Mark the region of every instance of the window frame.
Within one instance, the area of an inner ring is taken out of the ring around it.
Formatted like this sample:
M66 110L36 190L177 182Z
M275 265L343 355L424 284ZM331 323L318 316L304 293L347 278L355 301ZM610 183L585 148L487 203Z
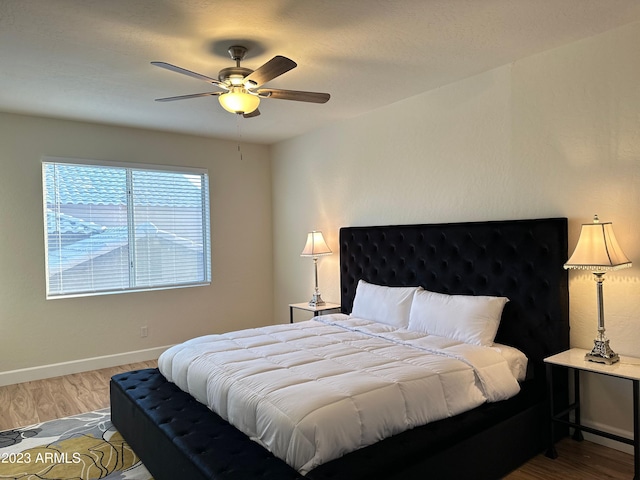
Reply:
M211 246L210 184L208 170L203 168L181 166L126 162L47 156L43 156L41 160L41 177L43 212L45 278L46 282L45 291L47 300L110 295L126 293L144 292L206 286L212 283ZM202 258L203 280L181 283L139 287L133 286L131 276L137 267L135 259L129 269L129 287L113 289L50 294L49 244L48 239L46 166L52 164L74 166L100 167L107 168L120 168L126 170L128 243L130 252L135 246L135 236L134 219L132 212L135 207L132 203L131 185L132 171L136 170L141 171L162 172L191 175L197 175L202 177L201 197L202 205L202 221L203 239ZM133 244L130 243L133 236Z

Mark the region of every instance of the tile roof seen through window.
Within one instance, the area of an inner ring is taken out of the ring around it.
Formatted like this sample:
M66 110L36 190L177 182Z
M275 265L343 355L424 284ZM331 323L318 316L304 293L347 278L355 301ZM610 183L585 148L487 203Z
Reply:
M59 213L56 215L51 209L47 209L46 213L47 229L48 234L58 233L65 234L69 233L90 235L104 232L106 227L93 222L82 219L63 213Z
M106 228L101 233L60 248L49 250L49 259L50 271L57 272L62 272L111 252L117 249L128 245L129 235L127 226ZM179 237L172 233L158 229L155 225L148 221L137 226L135 230L135 240L154 237L168 245L180 246L184 251L202 252L202 246L184 238Z
M54 166L50 164L45 168L47 195L48 199L55 199L59 205L126 205L126 172L124 168L110 167L96 167L59 164ZM133 170L134 203L138 206L200 207L202 203L200 182L202 178L198 175L178 174L171 172ZM179 195L170 195L171 190L179 192ZM160 183L164 188L158 189Z

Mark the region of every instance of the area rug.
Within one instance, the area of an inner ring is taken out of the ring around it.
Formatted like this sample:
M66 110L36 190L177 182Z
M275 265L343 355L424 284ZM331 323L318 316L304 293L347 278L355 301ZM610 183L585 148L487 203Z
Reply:
M0 432L0 479L27 480L91 480L96 479L119 480L152 480L151 476L139 459L112 424L110 420L110 409L105 409L46 422L22 428Z

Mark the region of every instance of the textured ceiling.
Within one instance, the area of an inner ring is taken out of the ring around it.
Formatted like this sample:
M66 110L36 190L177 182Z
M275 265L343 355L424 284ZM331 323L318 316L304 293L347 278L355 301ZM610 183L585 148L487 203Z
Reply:
M0 110L165 130L270 144L368 111L545 50L640 20L639 0L239 0L231 2L207 0L0 0ZM204 82L151 66L150 61L165 61L215 78L221 68L234 65L225 50L232 44L243 44L250 49L242 65L254 69L279 53L298 62L298 67L265 85L269 87L332 93L332 99L325 105L269 99L261 102L259 118L245 119L222 110L214 96L167 103L154 102L155 98L216 90Z

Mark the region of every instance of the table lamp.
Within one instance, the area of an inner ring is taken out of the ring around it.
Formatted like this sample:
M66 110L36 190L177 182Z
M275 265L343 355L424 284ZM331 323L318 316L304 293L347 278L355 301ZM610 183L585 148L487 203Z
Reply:
M308 304L313 307L325 305L325 301L322 300L318 287L318 278L317 267L318 257L332 254L331 250L326 243L321 232L319 231L313 231L308 234L305 246L301 254L302 257L312 257L314 261L315 287L315 292Z
M582 225L581 232L575 250L564 266L565 269L579 269L592 271L597 287L598 333L592 351L585 355L586 360L610 365L619 361L619 356L611 348L605 334L603 296L603 276L608 271L631 267L632 263L622 251L615 237L611 222L600 223L596 214L592 223Z

